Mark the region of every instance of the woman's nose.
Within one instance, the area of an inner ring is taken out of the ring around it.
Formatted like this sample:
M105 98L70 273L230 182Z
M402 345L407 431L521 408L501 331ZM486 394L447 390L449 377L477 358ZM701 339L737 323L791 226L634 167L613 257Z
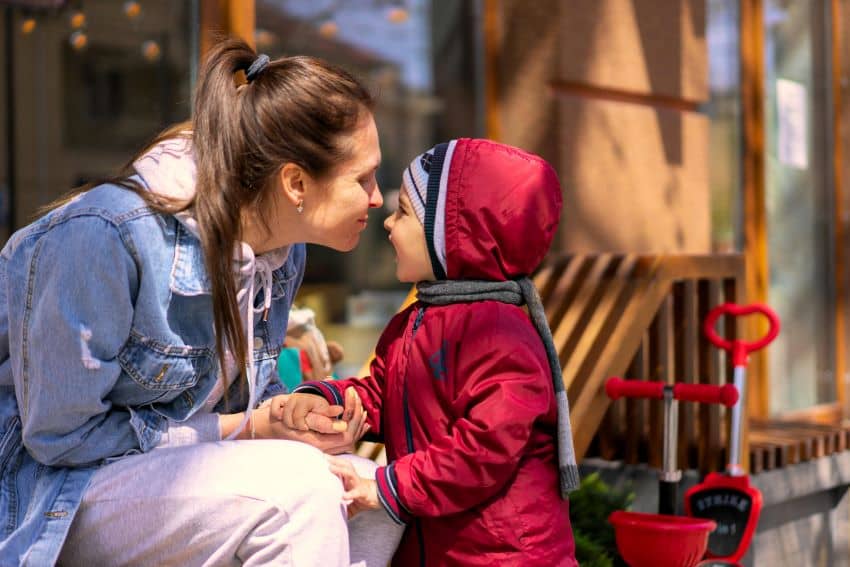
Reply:
M380 190L380 188L376 183L375 188L370 196L369 207L372 208L380 208L383 204L383 197Z

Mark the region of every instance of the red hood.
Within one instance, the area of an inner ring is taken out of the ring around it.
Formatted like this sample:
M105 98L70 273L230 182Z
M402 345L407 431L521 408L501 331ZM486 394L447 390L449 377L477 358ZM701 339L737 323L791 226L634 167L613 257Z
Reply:
M562 203L561 189L556 172L545 160L519 149L487 140L475 139L459 139L452 155L446 190L445 226L447 279L507 280L531 274L538 266L549 249L558 225Z

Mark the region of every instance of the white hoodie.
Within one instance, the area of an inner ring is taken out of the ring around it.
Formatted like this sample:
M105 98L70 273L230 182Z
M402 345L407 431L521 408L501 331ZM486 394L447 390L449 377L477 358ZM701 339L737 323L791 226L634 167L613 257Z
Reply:
M249 409L253 409L257 401L256 383L257 379L251 351L253 347L253 332L256 314L264 312L270 306L272 291L272 272L284 265L289 253L289 245L256 256L250 245L244 242L239 242L233 256L233 264L237 287L237 297L249 353L249 362L246 369L249 388ZM135 161L133 166L151 192L181 201L189 201L194 197L196 189L196 166L189 132L181 132L180 136L160 142ZM221 439L217 415L210 412L223 395L225 386L220 377L200 412L181 423L169 421L169 430L158 447L173 446ZM199 236L198 224L190 208L175 215L178 221L194 235ZM230 385L239 374L239 370L229 350L225 354L225 367L226 386ZM234 437L245 427L250 412L246 412L243 422L229 437ZM264 299L264 307L254 308L256 298L262 290Z

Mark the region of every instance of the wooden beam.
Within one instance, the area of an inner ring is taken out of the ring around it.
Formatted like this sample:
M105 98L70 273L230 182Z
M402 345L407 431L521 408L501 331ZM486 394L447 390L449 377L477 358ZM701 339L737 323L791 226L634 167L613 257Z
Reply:
M848 307L847 296L850 279L847 274L847 253L845 241L848 231L844 192L842 186L844 117L842 115L842 75L844 70L841 54L841 45L843 40L842 17L842 8L840 0L831 0L830 20L832 25L831 37L833 124L833 133L834 217L835 259L835 306L834 319L835 371L834 375L836 390L836 400L839 407L846 412L848 399L844 379L846 368L846 353L847 311Z
M256 47L255 37L256 17L256 13L255 0L229 0L227 8L228 20L229 24L228 29L230 35L241 38L247 42L252 48Z
M224 37L240 37L255 48L255 25L256 13L255 0L200 0L200 51L202 59L211 46Z
M744 143L743 148L743 171L745 255L746 259L746 295L749 301L767 301L769 281L767 243L767 231L765 195L765 134L764 101L765 85L763 0L749 0L740 3L741 36L740 41L742 71L741 76L741 93ZM767 417L769 412L769 387L766 352L762 350L752 354L748 367L747 410L750 416ZM762 318L747 318L747 328L743 330L745 338L761 336L767 330L761 328L765 323Z
M501 14L502 6L500 0L484 0L483 28L484 44L485 76L485 95L486 133L487 137L494 140L500 140L502 135L501 128L501 91L500 86L501 70L502 28Z
M681 112L699 113L702 102L688 99L654 93L644 93L623 89L618 89L587 84L574 81L554 80L549 82L549 87L555 95L576 97L613 102L619 102Z

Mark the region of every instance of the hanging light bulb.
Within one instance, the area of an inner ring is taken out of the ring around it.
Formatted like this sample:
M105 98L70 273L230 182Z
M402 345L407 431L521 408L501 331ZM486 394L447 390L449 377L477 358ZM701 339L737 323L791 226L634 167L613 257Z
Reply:
M159 43L153 40L148 40L143 43L141 49L143 57L149 62L154 62L160 59L162 53Z
M79 30L72 33L70 37L69 41L73 49L79 51L85 48L88 43L88 39L86 33Z
M255 42L258 49L268 49L278 40L274 33L266 29L258 28L255 32Z
M319 25L318 32L323 38L330 39L336 36L338 32L338 27L337 23L332 20L327 20Z
M36 21L34 17L30 16L24 18L21 24L21 30L22 34L27 35L31 34L35 30L36 26Z
M403 7L399 6L391 8L388 12L386 16L388 21L395 24L400 24L406 22L409 18L409 11Z
M78 30L84 27L86 23L86 17L85 13L81 10L76 10L71 13L69 20L71 28L77 30Z
M123 8L124 14L130 19L136 19L141 13L141 4L136 1L128 1L124 3Z

